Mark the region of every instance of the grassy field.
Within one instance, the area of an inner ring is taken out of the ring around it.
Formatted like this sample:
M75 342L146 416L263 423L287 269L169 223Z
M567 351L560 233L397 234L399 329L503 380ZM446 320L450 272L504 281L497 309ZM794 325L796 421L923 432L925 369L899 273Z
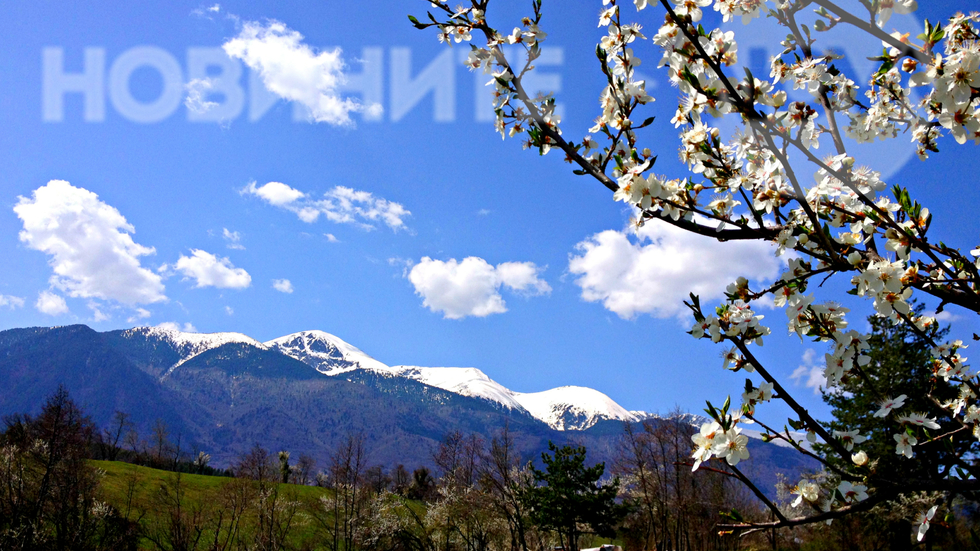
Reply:
M176 481L176 473L121 462L91 461L91 465L104 473L101 483L102 498L130 520L139 522L142 536L139 545L140 550L181 548L169 544L164 540L171 531L175 510L172 502L160 499L164 488L172 494ZM276 484L268 486L275 489L295 508L286 540L287 548L308 550L329 549L332 538L328 526L333 524L333 516L329 510L333 502L334 493L326 488L289 484ZM184 474L180 474L180 486L183 491L180 518L186 523L187 533L193 535L199 527L203 545L184 547L201 549L208 548L236 549L240 546L214 546L216 513L223 507L226 512L235 485L245 482L228 477ZM251 509L244 517L238 528L239 540L243 547L254 548L258 531L256 511ZM405 500L399 516L426 518L426 505L421 502ZM586 536L580 543L584 547L595 547L607 543L622 545L622 541ZM228 525L224 524L217 535L219 540L228 536ZM434 536L430 528L416 535L424 537ZM328 498L325 503L319 503L322 497ZM164 543L155 546L153 539Z
M175 473L122 462L100 461L93 461L89 464L105 473L101 485L105 499L122 512L128 503L146 507L154 505L160 488L166 484L172 483ZM215 496L224 485L235 480L229 477L209 476L184 473L180 475L186 498L190 504L195 505ZM290 484L277 484L280 491L287 491L303 501L312 501L329 494L329 490L320 487ZM134 486L130 500L130 485Z
M140 549L157 549L150 539L166 539L171 532L174 509L173 502L161 499L162 489L166 488L172 494L176 481L176 473L121 462L91 461L91 465L104 473L101 484L102 498L130 520L139 522L143 536L140 542ZM218 508L228 506L221 496L228 493L237 480L229 477L209 476L182 473L178 476L182 491L181 516L192 535L199 526L204 541L215 539L214 521ZM294 503L295 514L289 524L290 528L286 538L291 548L310 549L322 548L326 534L321 530L322 522L333 518L318 501L322 496L333 497L331 491L320 487L288 484L276 484L269 486L277 489L283 500ZM243 538L250 539L256 537L257 526L253 515L247 512L238 528L238 532ZM228 535L226 524L217 536L222 539ZM282 528L269 529L270 534ZM321 519L318 523L313 513Z

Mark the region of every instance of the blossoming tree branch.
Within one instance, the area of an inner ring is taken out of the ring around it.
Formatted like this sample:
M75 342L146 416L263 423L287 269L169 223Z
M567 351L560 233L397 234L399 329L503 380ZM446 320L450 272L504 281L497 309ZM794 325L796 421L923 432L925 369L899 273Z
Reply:
M531 0L530 13L511 29L493 27L484 17L490 0L471 0L470 5L452 8L441 1L432 2L425 21L409 16L416 28L435 28L442 43L470 42L469 67L485 72L495 88L496 129L503 137L520 135L543 155L558 148L579 174L593 178L636 209L635 224L665 223L721 241L762 240L775 243L777 256L793 250L784 274L768 288L751 288L744 277L728 286L725 302L709 309L692 294L689 305L696 320L690 335L727 345L723 368L757 374L759 384L748 382L740 407L707 405L712 418L694 437L693 469L707 461L722 461L772 510L772 522L734 522L723 527L740 532L826 521L902 496L926 495L916 522L920 541L939 507L949 507L952 497L980 489L980 467L971 453L944 454L944 463L922 479L894 479L875 475L876 459L860 448L867 438L856 431L832 431L812 417L753 352L771 332L752 306L766 297L785 309L790 332L827 343L825 376L830 393L851 378L862 378L874 389L869 373L868 336L848 326L847 308L815 296L809 286L828 277L847 278L854 294L870 299L878 315L909 326L926 338L937 320L915 312L908 304L916 292L933 296L943 307L950 304L980 313L980 248L964 254L929 235L931 215L905 188L888 187L877 170L857 165L847 147L877 139L911 139L923 161L946 139L980 142L980 49L977 25L980 14L957 14L940 24L928 23L916 38L882 30L892 14L915 11L916 0L860 0L860 9L847 11L830 0L670 0L604 1L598 25L609 30L596 47L597 74L606 84L599 98L600 111L589 134L576 141L563 135L553 96L531 97L523 84L548 35L541 29L542 0ZM910 462L948 443L980 438L980 410L977 375L965 364L962 341L931 342L933 361L928 411L909 411L905 396L879 395L880 409L872 415L893 433L895 452ZM807 478L796 484L794 508L785 511L770 501L736 466L751 455L740 425L756 422L770 439L779 439L823 463L830 476L821 483ZM653 172L656 159L637 133L654 122L642 114L652 99L634 69L641 63L633 49L648 39L664 52L659 63L681 94L672 124L680 130L680 155L691 174L674 177ZM770 60L770 75L733 74L738 54L735 31L704 27L702 10L715 9L724 22L739 18L750 32L755 20L767 15L787 30L781 53ZM886 48L870 53L879 68L868 82L845 73L838 54L818 53L816 46L825 34L843 30L870 34ZM782 429L764 422L756 412L773 399L783 400L795 414ZM722 139L718 119L737 118L743 130L730 139ZM502 45L523 45L527 60L507 60ZM826 453L815 455L795 431L804 431L810 442L821 442ZM788 101L788 87L807 91L807 101ZM940 401L938 389L953 390L954 399ZM657 29L648 38L640 21Z

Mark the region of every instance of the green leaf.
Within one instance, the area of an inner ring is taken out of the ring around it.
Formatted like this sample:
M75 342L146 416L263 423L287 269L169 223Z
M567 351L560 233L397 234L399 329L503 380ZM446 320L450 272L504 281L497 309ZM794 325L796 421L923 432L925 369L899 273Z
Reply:
M732 508L730 512L722 511L718 514L723 518L724 518L736 523L744 523L744 518L736 508Z

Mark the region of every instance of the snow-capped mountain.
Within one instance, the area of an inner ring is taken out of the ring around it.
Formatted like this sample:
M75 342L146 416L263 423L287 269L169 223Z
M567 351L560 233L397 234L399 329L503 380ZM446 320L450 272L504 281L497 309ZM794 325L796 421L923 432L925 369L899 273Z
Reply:
M595 425L598 421L610 419L614 420L637 421L637 417L604 394L591 388L572 386L564 386L541 392L533 393L514 393L514 397L531 415L558 430L583 430Z
M526 410L515 397L516 393L494 381L478 368L442 367L393 366L387 370L394 375L409 378L439 388L465 396L480 398L495 402L508 409L522 411Z
M307 364L326 375L336 375L360 368L378 371L388 371L388 366L372 358L356 347L336 336L322 331L313 330L298 332L268 341L263 345Z
M590 461L612 461L621 447L619 419L642 415L624 410L606 396L593 390L572 387L532 393L515 393L474 368L387 367L325 333L306 333L302 339L277 339L281 348L273 348L239 333L199 334L148 328L99 332L82 325L54 328L20 328L0 332L0 417L34 411L59 388L67 389L99 426L110 426L117 411L125 412L142 435L162 420L173 435L213 456L212 464L225 467L257 445L327 460L341 446L346 434L363 434L372 464L434 467L432 453L444 436L457 431L490 440L506 426L513 436L515 457L538 458L549 442L588 447ZM752 459L762 487L774 488L780 472L788 480L799 480L799 473L820 468L817 463L791 449L752 443ZM303 350L307 362L326 361L322 368L337 375L329 376L284 352L296 354ZM687 417L669 416L665 421L692 423ZM750 429L743 432L751 438L759 435ZM327 344L336 347L337 354L328 353ZM652 428L661 427L661 420L654 419Z
M373 371L383 375L407 378L460 395L491 401L506 409L524 412L558 430L583 430L592 426L598 421L607 419L635 421L639 419L599 391L581 387L561 387L538 393L522 393L513 391L494 381L478 368L468 367L451 367L389 366L374 359L356 347L336 336L322 331L311 330L299 332L265 342L265 346L303 362L325 375L338 375L358 369Z
M316 330L302 331L267 341L263 343L240 333L190 333L156 327L141 327L122 332L123 337L141 335L149 341L165 343L176 352L175 361L164 365L162 377L166 377L182 365L202 353L229 343L240 343L280 353L311 366L317 371L328 376L337 376L361 369L389 377L402 377L463 396L486 400L501 408L526 414L541 421L556 430L584 430L603 420L619 420L638 421L650 415L640 412L629 412L605 394L590 388L566 386L535 393L522 393L511 390L493 380L478 368L468 367L449 367L389 366L373 358L355 346L332 334Z
M558 430L584 430L604 419L635 421L639 419L603 393L589 388L568 386L535 393L522 393L513 391L494 381L479 369L471 367L447 367L389 366L372 358L361 350L336 336L322 331L303 331L268 341L264 344L270 348L307 364L327 375L340 375L360 368L386 375L407 378L460 395L491 401L509 410L524 412Z
M177 353L179 360L172 365L165 371L164 376L168 375L176 368L202 353L229 343L243 343L263 349L268 349L264 344L246 335L235 332L199 333L184 332L176 330L157 327L138 327L123 332L122 336L127 339L139 335L150 341L159 341L167 344Z
M566 386L535 393L523 393L513 391L491 379L478 368L395 366L387 369L390 373L465 396L479 398L493 402L510 410L522 411L558 430L584 430L605 419L636 421L640 419L623 408L606 395L596 390L584 387Z

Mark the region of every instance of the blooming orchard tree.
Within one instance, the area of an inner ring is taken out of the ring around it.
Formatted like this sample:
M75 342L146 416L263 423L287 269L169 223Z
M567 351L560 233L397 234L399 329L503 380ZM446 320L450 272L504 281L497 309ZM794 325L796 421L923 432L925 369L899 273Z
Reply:
M772 511L774 522L728 524L740 533L833 519L912 492L933 492L916 525L921 540L938 508L948 507L951 496L980 490L980 466L971 454L951 454L942 466L921 479L868 479L877 461L860 448L866 437L855 431L832 431L812 417L752 351L771 333L753 307L763 298L785 308L790 332L827 343L825 376L830 392L850 378L868 378L868 336L848 326L847 307L816 297L809 284L832 276L850 282L852 293L870 300L879 315L907 325L926 339L936 319L916 314L908 305L914 292L980 313L980 247L965 255L929 235L931 216L903 187L888 187L877 170L856 165L848 147L877 139L911 139L923 160L946 138L980 143L980 14L957 14L940 24L925 23L924 32L914 38L881 29L893 14L915 11L916 0L858 0L850 11L831 0L659 0L603 0L598 25L609 30L596 47L598 77L605 81L595 125L578 142L563 135L553 96L530 97L523 83L548 36L540 26L543 0L531 0L529 13L514 27L495 27L484 17L490 0L475 0L456 8L432 0L427 22L409 16L416 28L437 28L440 42L472 44L467 65L486 74L495 88L496 129L505 137L523 136L525 145L545 154L559 148L578 174L591 177L636 209L635 224L664 223L721 241L760 240L775 243L777 256L792 251L784 274L768 288L751 288L743 277L728 287L724 303L708 309L693 294L689 305L696 321L690 334L728 346L723 368L754 373L762 382L748 385L740 408L708 406L713 419L694 435L694 468L709 459L724 460ZM932 380L956 388L958 398L944 402L927 395L933 411L907 411L904 396L880 396L881 408L874 416L894 437L894 452L911 462L945 441L980 438L980 407L976 374L965 364L962 341L932 342ZM740 426L757 421L769 439L783 439L804 454L813 455L795 433L770 427L756 413L772 399L783 400L795 414L788 424L845 461L823 462L838 484L831 488L802 480L795 492L804 515L787 517L737 469L750 455ZM681 128L679 151L691 174L671 177L654 173L655 158L636 132L654 123L642 113L653 99L634 70L641 63L634 50L647 39L662 50L660 64L681 94L672 125ZM739 53L735 31L712 28L701 18L714 9L723 21L741 20L750 33L758 18L770 17L786 29L782 53L771 60L770 75L732 74ZM868 52L879 66L868 83L845 73L838 54L818 53L816 47L823 35L843 29L867 34L884 44L884 51ZM722 137L718 121L726 116L738 120L744 129L729 140ZM513 63L504 56L502 45L523 45L527 62ZM808 92L807 101L790 101L787 90Z

